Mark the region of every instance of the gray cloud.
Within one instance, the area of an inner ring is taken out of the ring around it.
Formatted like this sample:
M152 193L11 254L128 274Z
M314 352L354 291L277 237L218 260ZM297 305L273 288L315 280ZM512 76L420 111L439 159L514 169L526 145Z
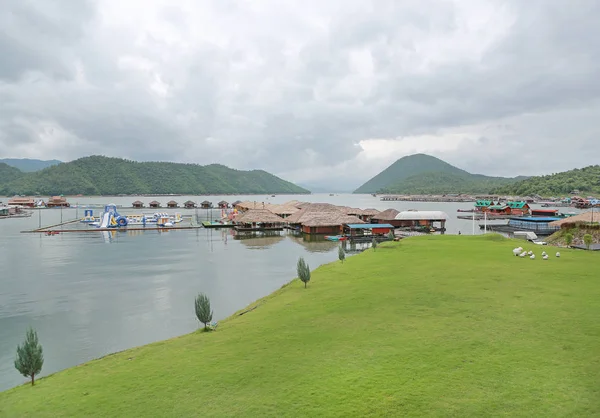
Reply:
M578 0L569 7L562 1L398 1L262 2L258 3L181 1L175 6L167 1L92 2L48 1L0 1L0 93L0 144L6 156L71 159L94 153L143 160L164 160L206 163L219 162L238 168L262 168L301 182L356 185L408 152L428 152L471 171L498 175L537 174L597 163L600 107L600 29L595 22L600 10L597 0Z

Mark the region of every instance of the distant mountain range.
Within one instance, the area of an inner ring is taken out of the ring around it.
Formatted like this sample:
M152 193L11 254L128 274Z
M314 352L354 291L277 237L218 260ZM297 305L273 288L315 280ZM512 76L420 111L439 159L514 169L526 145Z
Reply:
M51 166L57 165L62 162L58 160L49 160L27 159L28 158L22 159L7 158L5 159L0 159L0 163L3 163L18 169L22 172L33 172L38 171Z
M138 162L101 156L90 156L69 162L51 166L35 172L25 173L0 162L0 195L52 195L61 194L72 195L77 194L96 195L139 194L187 194L192 195L215 194L299 194L311 193L305 189L262 170L240 171L216 164L204 166L193 164L185 164L162 162Z
M470 193L486 193L495 188L514 183L527 178L523 176L512 178L494 177L477 174L472 174L449 164L435 157L424 154L416 154L400 158L390 166L358 188L353 193L427 194Z

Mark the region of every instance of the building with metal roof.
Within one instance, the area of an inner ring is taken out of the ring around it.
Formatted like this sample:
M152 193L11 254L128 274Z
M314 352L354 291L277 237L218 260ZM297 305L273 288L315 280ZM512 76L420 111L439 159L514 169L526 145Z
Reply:
M401 224L398 226L407 228L420 230L425 229L430 231L434 230L437 231L446 232L445 224L449 217L444 211L404 211L396 215L396 220Z

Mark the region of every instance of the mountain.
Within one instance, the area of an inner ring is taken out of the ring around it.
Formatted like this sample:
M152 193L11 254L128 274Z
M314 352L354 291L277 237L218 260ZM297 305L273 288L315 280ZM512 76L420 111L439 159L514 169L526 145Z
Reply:
M492 192L496 193L522 196L536 194L543 196L556 196L567 195L574 191L578 190L580 194L600 194L600 164L579 169L575 169L549 175L531 177L521 181L507 185L495 188Z
M9 182L14 180L24 175L20 170L5 163L0 162L0 182Z
M409 194L431 194L487 192L492 188L515 182L526 177L507 178L486 176L478 174L472 174L449 164L435 157L424 154L416 154L400 158L390 166L357 189L354 193L386 193Z
M0 159L0 163L4 163L10 166L18 169L23 172L33 172L38 171L51 166L57 165L62 162L58 160L50 160L24 159L14 159L8 158L6 159Z
M27 194L51 195L56 194L112 195L121 194L188 194L192 195L213 194L293 194L310 193L309 191L284 180L262 170L240 171L216 164L206 166L164 162L138 162L101 156L91 156L49 167L37 172L24 174L14 180L5 182L0 177L0 195Z

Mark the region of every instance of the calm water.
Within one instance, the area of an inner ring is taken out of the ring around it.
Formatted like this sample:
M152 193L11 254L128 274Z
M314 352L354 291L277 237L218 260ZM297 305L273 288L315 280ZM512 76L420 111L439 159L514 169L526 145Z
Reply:
M290 235L245 239L236 239L232 231L203 229L162 232L157 231L96 233L72 233L53 236L19 233L38 226L39 219L37 211L31 218L0 220L0 258L2 274L0 278L0 391L26 381L14 368L13 362L17 345L22 341L27 327L31 325L36 329L44 348L45 360L42 376L109 353L188 333L198 327L193 308L194 297L200 291L210 296L217 320L225 318L237 310L277 289L295 277L295 263L299 256L304 256L312 268L337 259L337 244L330 242L306 242ZM174 197L179 203L186 201L255 200L262 202L281 203L293 199L360 207L445 210L452 218L447 225L448 233L472 233L472 222L455 219L457 208L470 208L473 204L385 202L369 195L311 195L307 196L246 196ZM42 225L46 225L83 216L83 209L41 210ZM129 207L135 198L70 198L71 203L114 203ZM172 198L162 197L139 199L147 203L155 199L165 204ZM208 211L198 210L201 216L211 216ZM194 210L178 210L183 213L194 214Z

